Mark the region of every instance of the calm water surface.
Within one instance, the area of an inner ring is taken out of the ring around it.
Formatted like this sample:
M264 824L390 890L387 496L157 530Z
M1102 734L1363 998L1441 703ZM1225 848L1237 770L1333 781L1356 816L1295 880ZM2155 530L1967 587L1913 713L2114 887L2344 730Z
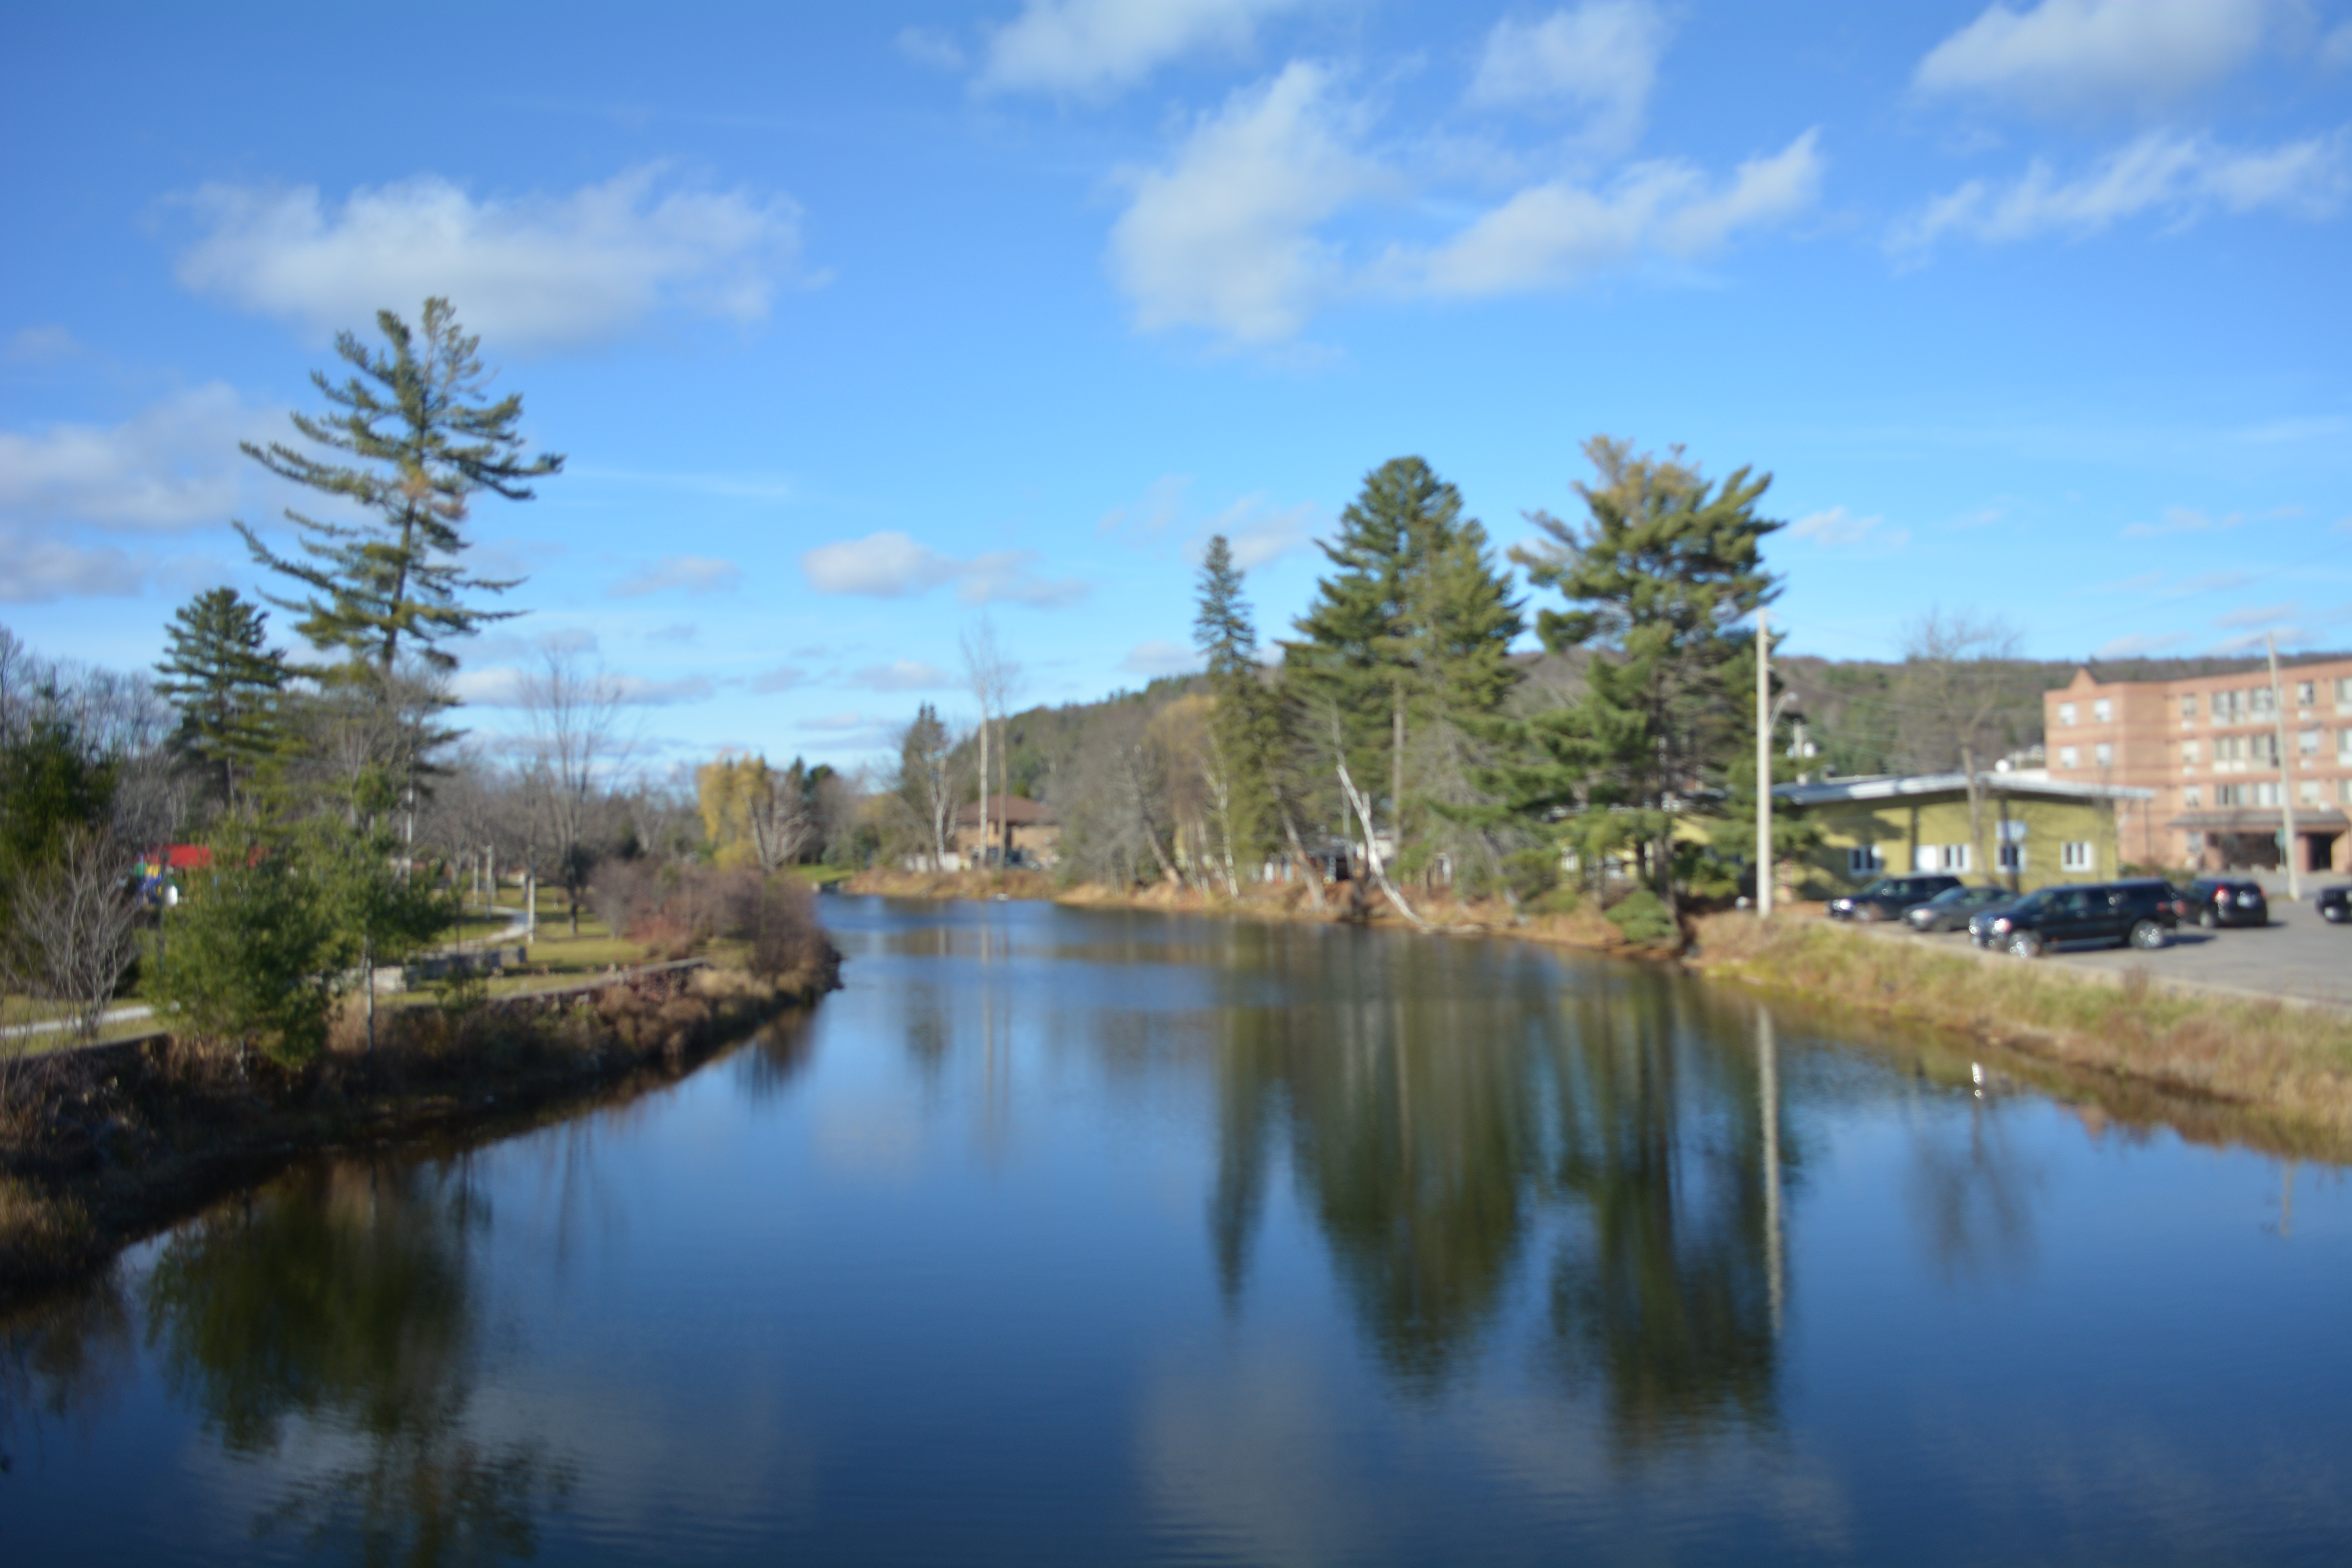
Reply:
M478 1150L307 1167L128 1257L112 1282L9 1323L0 1338L0 1563L341 1561L1003 1563L2352 1562L2352 1212L2341 1171L2126 1129L1931 1053L1871 1043L1677 977L1510 944L1052 909L828 900L850 989L669 1090Z

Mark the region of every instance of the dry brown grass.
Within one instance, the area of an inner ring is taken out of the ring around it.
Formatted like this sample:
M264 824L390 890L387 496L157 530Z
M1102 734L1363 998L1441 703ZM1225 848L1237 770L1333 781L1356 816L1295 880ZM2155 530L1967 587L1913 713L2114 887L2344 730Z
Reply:
M1864 1009L1876 1016L1962 1030L2001 1046L2078 1068L2124 1075L2173 1090L2263 1109L2290 1124L2352 1135L2352 1013L2167 990L2155 985L2146 970L2127 971L2120 984L2048 966L1942 952L1799 918L1761 923L1746 915L1724 914L1699 921L1700 953L1693 966L1714 975Z

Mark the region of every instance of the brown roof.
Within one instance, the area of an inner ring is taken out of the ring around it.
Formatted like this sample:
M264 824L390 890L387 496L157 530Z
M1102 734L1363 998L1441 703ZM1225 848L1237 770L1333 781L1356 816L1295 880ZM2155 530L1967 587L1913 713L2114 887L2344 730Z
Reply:
M989 798L989 814L992 828L1005 824L1017 827L1054 825L1059 820L1050 807L1024 797L998 795ZM980 825L980 805L976 801L961 807L956 817L956 826L977 828Z

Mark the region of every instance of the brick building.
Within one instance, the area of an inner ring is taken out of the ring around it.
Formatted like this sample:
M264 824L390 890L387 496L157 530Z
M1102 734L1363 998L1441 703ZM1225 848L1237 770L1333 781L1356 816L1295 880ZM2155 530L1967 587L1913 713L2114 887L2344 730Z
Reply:
M2045 748L2051 779L2148 788L2154 799L2117 808L2117 833L2125 859L2142 864L2199 868L2278 868L2283 827L2282 787L2293 793L2298 867L2310 871L2352 870L2352 834L2347 834L2347 808L2352 806L2352 658L2284 666L2278 674L2288 763L2283 786L2278 749L2281 719L2266 668L2159 681L2101 683L2080 668L2068 687L2045 693Z

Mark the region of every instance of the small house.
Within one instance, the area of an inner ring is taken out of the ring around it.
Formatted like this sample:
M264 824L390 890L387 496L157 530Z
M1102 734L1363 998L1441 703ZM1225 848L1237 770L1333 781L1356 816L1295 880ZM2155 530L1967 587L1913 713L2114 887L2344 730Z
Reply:
M1887 873L1917 871L1950 873L1981 882L1997 880L2023 890L2057 883L2109 879L2121 874L2116 820L2118 803L2147 803L2154 792L2145 788L2053 780L2036 771L1979 773L1981 832L1972 831L1967 776L1959 773L1899 776L1864 776L1775 786L1776 809L1793 813L1819 830L1819 844L1807 853L1801 882L1821 892L1843 892Z

